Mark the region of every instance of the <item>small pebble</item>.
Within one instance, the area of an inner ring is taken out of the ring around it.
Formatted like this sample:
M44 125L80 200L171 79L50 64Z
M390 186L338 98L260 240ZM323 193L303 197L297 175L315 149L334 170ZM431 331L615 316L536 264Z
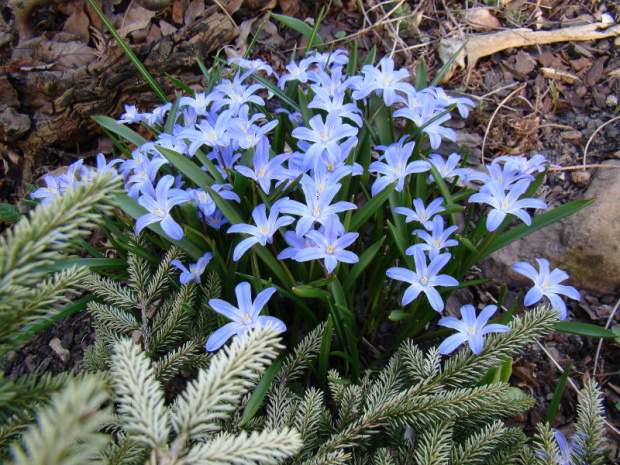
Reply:
M571 172L570 178L572 182L576 185L580 187L587 187L589 184L591 176L590 176L589 172L581 170Z
M582 134L580 131L572 130L570 131L564 131L560 133L560 136L565 140L578 140L582 138Z
M618 98L616 95L610 94L612 95L608 95L605 102L607 107L614 107L618 105Z

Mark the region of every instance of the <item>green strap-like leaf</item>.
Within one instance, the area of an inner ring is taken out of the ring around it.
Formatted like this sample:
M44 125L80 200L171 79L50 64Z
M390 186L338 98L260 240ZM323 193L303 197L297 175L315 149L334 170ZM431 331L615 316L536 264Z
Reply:
M395 182L382 191L374 197L371 198L363 207L356 211L351 220L349 231L359 231L360 229L373 214L380 208L384 206L385 202L393 191L397 183Z
M308 24L298 19L291 17L270 12L269 11L270 16L279 21L283 23L283 24L300 33L309 39L313 39L313 43L322 44L324 43L322 39L317 35L313 36L313 28ZM313 44L309 44L309 48L310 46Z
M614 338L618 336L615 333L602 327L590 324L573 322L560 321L552 323L555 331L587 337L600 338Z
M366 249L361 255L358 262L351 269L343 284L344 294L348 294L354 284L361 274L372 261L383 244L386 237L384 236Z
M92 119L102 127L128 141L138 147L147 142L147 140L125 125L118 123L112 118L105 116L93 116Z

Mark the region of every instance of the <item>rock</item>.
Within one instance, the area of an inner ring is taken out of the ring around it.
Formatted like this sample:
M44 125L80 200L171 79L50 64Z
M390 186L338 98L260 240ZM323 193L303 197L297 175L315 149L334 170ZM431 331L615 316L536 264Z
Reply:
M570 178L573 183L580 187L585 187L589 184L590 180L591 177L589 172L587 171L577 170L579 171L575 171L571 172Z
M600 168L585 193L585 199L596 199L596 201L573 215L538 231L496 252L481 263L483 276L514 286L531 286L530 280L512 271L510 267L519 260L535 264L535 258L547 258L552 266L567 271L571 278L568 283L580 289L586 289L610 295L620 288L620 235L616 232L620 231L620 169L610 168ZM620 160L607 160L604 165L620 166Z

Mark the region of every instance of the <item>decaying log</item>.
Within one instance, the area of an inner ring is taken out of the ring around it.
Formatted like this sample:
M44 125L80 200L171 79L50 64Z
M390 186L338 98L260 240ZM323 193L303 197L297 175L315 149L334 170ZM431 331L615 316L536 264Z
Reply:
M104 48L97 50L87 45L71 34L57 33L49 37L45 35L20 42L12 52L11 61L0 69L0 145L5 153L20 154L25 178L28 182L33 168L39 166L49 150L77 153L84 144L95 139L100 132L91 117L95 115L119 116L124 103L142 102L144 112L157 103L153 93L117 44L109 39ZM168 94L173 94L176 88L164 75L194 72L198 83L201 75L196 65L195 56L204 57L232 41L237 33L235 25L217 6L206 9L198 20L154 42L131 48Z

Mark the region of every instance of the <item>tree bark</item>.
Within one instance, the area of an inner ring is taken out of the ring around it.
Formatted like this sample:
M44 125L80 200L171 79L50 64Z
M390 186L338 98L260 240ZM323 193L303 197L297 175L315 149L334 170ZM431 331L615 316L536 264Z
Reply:
M25 181L31 182L33 170L51 153L58 151L80 155L80 148L92 143L101 132L90 117L97 115L119 116L125 103L139 104L141 111L149 110L158 103L152 91L116 43L109 39L103 50L96 50L69 33L57 33L51 37L44 35L20 42L12 51L11 61L0 72L0 151L5 161L19 159ZM173 95L176 87L165 77L166 73L175 76L185 72L195 84L202 78L196 63L195 56L204 57L232 41L238 32L230 19L215 6L207 8L198 20L155 42L131 47L167 94Z

